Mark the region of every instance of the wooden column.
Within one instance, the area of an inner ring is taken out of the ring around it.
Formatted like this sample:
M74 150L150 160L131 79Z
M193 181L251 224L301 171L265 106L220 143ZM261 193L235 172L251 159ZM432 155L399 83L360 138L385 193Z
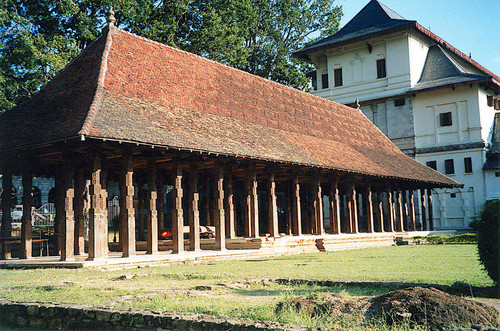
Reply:
M314 208L313 215L313 229L315 234L324 235L324 224L323 201L323 196L321 184L321 175L317 174L314 179L313 198L313 210Z
M374 215L372 198L372 194L371 187L368 185L366 189L366 208L368 223L368 232L373 234L374 230Z
M432 196L432 191L429 187L427 190L427 199L428 211L429 229L432 231L434 229L433 224L433 215Z
M83 255L85 252L84 224L84 207L85 185L85 178L83 169L79 168L76 172L75 177L75 196L74 201L75 223L74 248L74 255ZM120 232L120 242L122 237Z
M174 163L173 169L174 181L174 204L172 216L172 225L173 247L173 253L180 253L184 251L184 236L183 229L184 225L183 210L182 202L183 194L182 181L183 177L182 166L178 163Z
M384 225L384 213L383 206L382 191L378 191L377 194L377 221L379 232L385 232Z
M210 176L208 175L206 179L204 184L205 192L205 203L206 223L207 226L212 226L213 224L212 219L211 200L211 189Z
M427 205L426 200L425 193L425 189L421 188L423 189L420 189L420 197L421 197L420 201L421 205L421 221L422 225L421 230L426 231L427 229L426 206Z
M11 215L12 203L12 174L9 170L4 168L5 170L2 179L2 218L2 222L1 226L0 237L10 237L11 235L12 219ZM11 254L10 245L2 245L1 250L1 254L0 259L7 259L11 258Z
M88 259L92 260L106 257L108 249L107 246L108 242L106 226L107 228L106 209L106 192L102 189L103 177L103 170L101 156L95 155L92 160L90 192L89 224L89 254Z
M300 190L300 186L297 174L294 174L293 180L292 185L293 183L292 190L293 194L292 201L292 214L293 234L301 237L302 233L302 228L301 211Z
M192 164L190 167L188 196L189 206L188 220L190 229L189 242L189 251L201 251L200 238L200 226L199 203L198 180L198 168L196 164Z
M403 208L402 195L402 191L398 188L397 187L396 194L396 231L401 232L405 231L404 230L403 219Z
M163 175L161 171L157 171L157 182L156 186L157 192L157 203L158 223L158 227L159 231L160 231L166 228L165 222L164 211L165 213L164 198L164 182Z
M250 177L246 177L244 185L245 185L245 212L244 216L245 226L245 237L250 238L252 235L252 190L251 188L252 182Z
M293 224L292 209L292 198L293 194L292 185L286 185L287 186L286 203L286 227L285 234L288 235L292 235Z
M357 194L354 181L353 181L349 183L348 198L347 206L348 220L348 232L351 233L358 233L358 223L357 200Z
M403 222L403 231L407 231L409 228L409 211L407 195L408 191L407 190L403 190L402 192L402 196L403 218L402 216Z
M269 172L269 185L268 189L269 201L268 205L269 209L268 224L269 232L271 237L279 237L278 218L276 191L275 175L274 170L271 169Z
M153 159L149 159L147 163L148 175L147 174L148 180L147 179L148 191L147 198L148 204L147 227L147 254L154 254L158 253L158 215L156 203L157 203L157 191L156 184L157 186L156 175L156 161Z
M387 190L387 204L388 224L388 232L394 232L394 214L393 197L393 193L392 188L389 187Z
M137 210L136 214L137 238L139 241L143 241L146 239L145 236L145 198L146 200L144 189L144 179L140 177L137 181L138 190L137 195Z
M338 182L338 178L334 177L330 183L329 201L330 205L330 233L335 234L341 234L340 211L339 197Z
M414 198L414 194L413 190L409 190L408 208L409 216L409 231L414 231L416 230L415 221L415 213Z
M233 183L232 168L229 168L225 179L225 188L226 200L225 198L226 208L225 214L226 234L227 238L234 239L236 236L235 217L234 198Z
M226 250L225 239L225 222L224 199L224 177L223 170L221 166L216 166L214 176L215 174L215 190L216 204L214 212L214 218L216 235L215 242L215 250Z
M122 160L119 186L120 184L120 199L119 203L120 207L120 220L121 226L120 241L122 244L122 256L125 257L133 256L136 254L135 221L135 212L133 199L134 195L133 175L134 167L133 160L131 155L124 155Z
M258 194L258 187L257 174L255 169L252 169L250 174L251 182L251 235L253 238L257 238L260 236L259 227L259 217Z
M61 219L61 256L60 261L69 261L74 260L75 223L74 216L74 210L73 206L74 192L73 184L74 170L71 164L64 164L64 169L62 185L63 187L63 200L62 205L64 206L63 215Z
M20 259L28 259L32 257L32 217L31 213L32 205L32 197L31 193L32 189L32 174L27 172L22 174L23 195L22 199L23 207L23 211L21 229L21 244Z
M62 169L56 169L55 182L55 188L54 186L55 194L55 207L54 232L54 251L57 255L61 255L62 239L62 231L61 227L63 222L64 214L64 194L63 173Z

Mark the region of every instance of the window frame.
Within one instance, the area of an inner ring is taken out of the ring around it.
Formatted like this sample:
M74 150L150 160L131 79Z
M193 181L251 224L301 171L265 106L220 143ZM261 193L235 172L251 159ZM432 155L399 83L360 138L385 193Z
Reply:
M343 85L343 77L342 68L337 68L335 69L334 70L334 87L344 86Z
M326 89L329 88L329 80L328 73L323 73L321 77L322 87L322 89Z
M454 161L453 159L446 159L445 161L444 159L445 173L447 175L451 175L455 174Z
M428 161L426 162L426 166L427 166L437 171L437 161L433 160L432 161Z
M467 174L472 174L473 172L472 162L472 158L470 157L465 157L464 160L464 173Z
M385 58L381 58L383 59L378 59L376 60L377 78L378 79L387 77L386 63Z
M439 121L440 127L445 127L452 126L453 124L452 116L452 112L442 112L444 113L439 113Z

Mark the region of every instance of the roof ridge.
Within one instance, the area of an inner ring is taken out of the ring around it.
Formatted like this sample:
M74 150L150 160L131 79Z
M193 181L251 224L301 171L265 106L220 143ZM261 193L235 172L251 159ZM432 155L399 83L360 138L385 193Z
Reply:
M106 39L105 46L102 55L102 59L99 71L95 93L86 117L83 123L82 127L78 133L78 135L88 135L93 121L96 115L101 101L104 88L104 84L107 68L107 62L109 53L111 48L112 40L112 29L118 29L113 26L108 25L103 31L102 35L95 40L105 37Z
M267 83L270 83L279 86L279 87L288 89L294 92L298 92L303 94L311 98L314 98L323 102L332 102L340 106L347 108L352 108L341 104L339 104L327 99L320 97L308 92L282 84L267 78L253 74L248 72L225 64L205 57L197 54L174 47L133 33L119 28L114 26L115 33L124 33L153 44L159 45L159 46L171 49L178 52L193 56L202 60L210 62L215 64L221 66L234 70Z

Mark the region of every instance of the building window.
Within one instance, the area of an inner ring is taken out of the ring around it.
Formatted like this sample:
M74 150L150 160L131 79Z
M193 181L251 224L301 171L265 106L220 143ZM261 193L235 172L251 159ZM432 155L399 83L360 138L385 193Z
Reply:
M403 98L399 98L401 99L395 99L394 101L394 105L397 107L404 106L405 104L405 99Z
M456 193L450 193L450 197L452 198L456 198Z
M452 124L452 114L451 112L447 112L445 113L441 113L439 114L440 122L440 126L451 126Z
M489 107L493 107L493 96L487 96L487 106Z
M455 172L454 167L454 163L453 159L448 159L444 161L445 169L445 174L454 174Z
M500 177L500 172L495 172L495 177Z
M467 157L465 158L464 159L464 165L465 173L472 173L472 161L471 157Z
M428 161L427 160L426 165L429 167L435 170L437 170L437 162L435 161Z
M343 84L342 72L342 68L339 68L334 70L334 79L335 87L342 86Z
M328 73L323 73L322 76L322 88L324 89L329 87L328 77Z
M382 78L386 77L386 66L385 59L380 59L376 61L377 69L377 78Z
M495 110L500 110L500 100L498 99L494 99L493 101L493 105Z

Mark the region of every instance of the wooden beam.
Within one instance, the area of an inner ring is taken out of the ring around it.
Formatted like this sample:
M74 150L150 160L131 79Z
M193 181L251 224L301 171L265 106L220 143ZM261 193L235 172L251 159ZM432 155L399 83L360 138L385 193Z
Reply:
M432 195L432 191L429 187L427 190L427 201L428 211L429 229L430 231L434 230L433 221L433 212Z
M173 247L173 253L180 253L184 251L184 238L183 229L184 223L182 202L183 194L182 182L183 178L182 165L177 162L174 165L174 206L172 216L172 225Z
M317 173L314 178L313 197L313 206L314 212L313 225L314 233L322 235L324 234L324 229L323 196L321 182L321 174Z
M382 194L384 193L380 190L379 190L376 195L377 207L377 221L379 232L385 232L384 223L384 216L383 203L383 199Z
M158 253L158 224L157 197L157 191L156 184L157 186L156 173L156 163L153 157L148 160L148 173L147 178L148 192L147 197L148 203L147 226L147 254L154 254Z
M398 187L396 190L396 231L401 232L405 231L404 230L403 217L403 209L402 192Z
M120 202L119 200L120 208L120 214L121 226L120 241L122 244L122 257L128 257L136 255L135 221L134 194L133 176L134 166L131 153L123 156L120 174Z
M258 194L258 187L257 174L255 168L253 168L250 173L251 187L251 223L250 221L251 227L251 237L256 238L260 237L259 226L259 217Z
M30 259L32 256L32 218L31 214L32 204L32 197L31 193L32 189L32 176L30 172L25 172L22 176L23 195L22 199L23 207L23 211L21 229L21 244L20 259Z
M245 228L245 237L250 238L252 235L252 183L251 179L247 174L247 177L244 184L245 186L245 212L244 216Z
M189 206L188 219L190 231L189 240L189 251L201 251L200 238L200 226L199 203L198 180L199 175L197 164L190 164L189 184L188 195Z
M394 232L394 213L393 196L393 192L391 187L387 187L387 204L388 224L388 232Z

